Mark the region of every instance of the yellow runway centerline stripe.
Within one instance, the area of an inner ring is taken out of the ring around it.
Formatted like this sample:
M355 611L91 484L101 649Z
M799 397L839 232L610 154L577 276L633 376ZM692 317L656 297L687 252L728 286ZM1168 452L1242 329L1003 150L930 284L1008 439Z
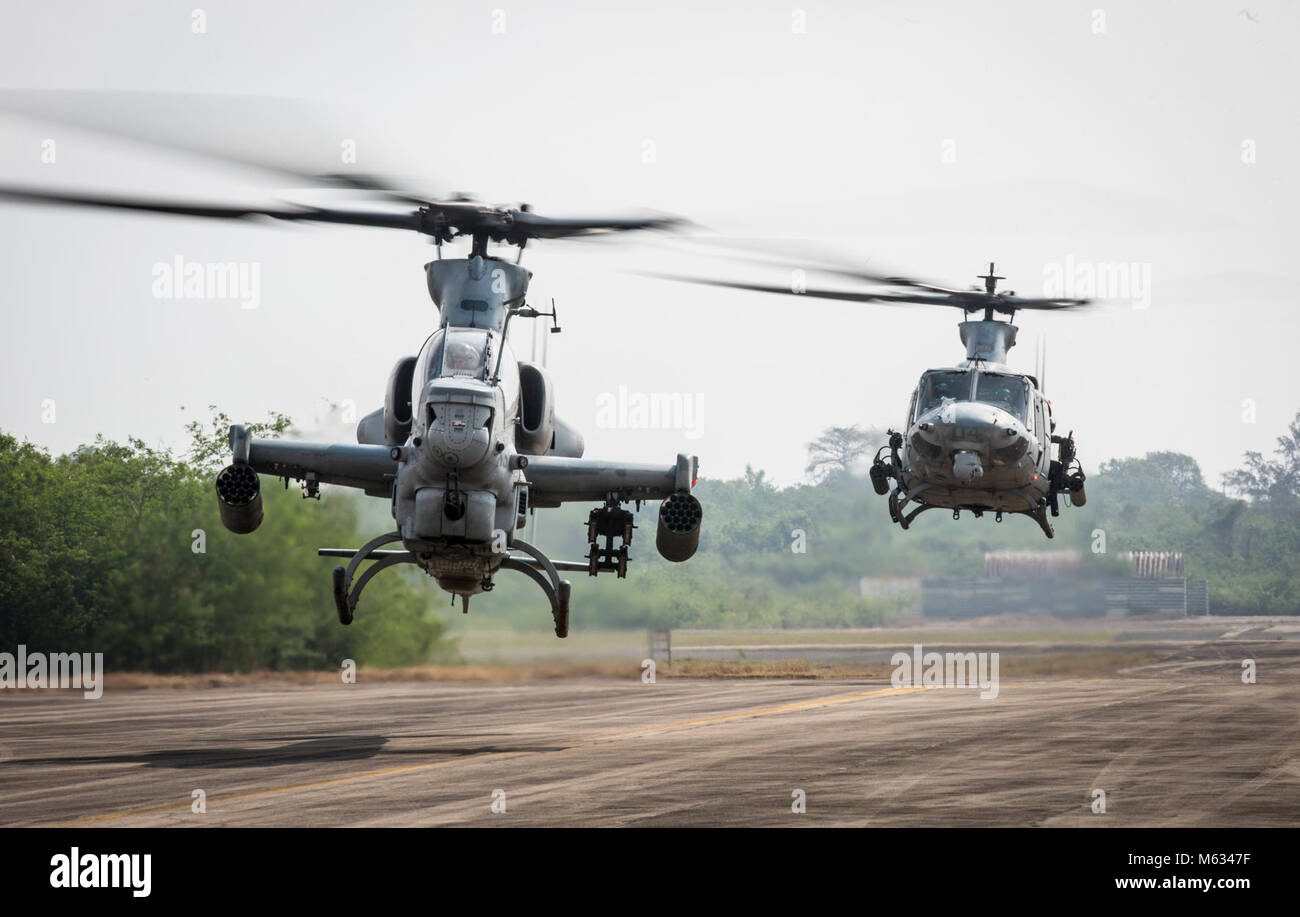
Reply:
M524 747L509 751L490 751L468 754L438 761L396 766L317 780L222 795L206 800L211 804L257 798L276 794L308 790L382 777L417 772L484 758L502 758L527 754L560 744L569 748L654 734L674 730L780 714L923 690L928 690L920 687L890 687L844 695L836 695L723 714L650 725L628 730ZM191 803L187 802L90 816L57 826L62 827L84 826L115 820L190 809Z

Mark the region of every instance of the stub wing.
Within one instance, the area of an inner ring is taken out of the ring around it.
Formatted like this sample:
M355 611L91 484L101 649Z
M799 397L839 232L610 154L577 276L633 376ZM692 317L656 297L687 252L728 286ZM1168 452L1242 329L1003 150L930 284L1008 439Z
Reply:
M357 488L372 496L388 497L397 472L397 462L392 458L389 447L376 445L329 444L261 439L241 438L237 427L232 429L231 441L236 463L244 462L257 473Z
M524 473L530 485L530 497L533 507L555 507L567 502L602 502L612 497L620 501L666 499L676 493L689 493L697 478L698 460L695 456L679 455L675 465L628 463L550 456L530 456Z

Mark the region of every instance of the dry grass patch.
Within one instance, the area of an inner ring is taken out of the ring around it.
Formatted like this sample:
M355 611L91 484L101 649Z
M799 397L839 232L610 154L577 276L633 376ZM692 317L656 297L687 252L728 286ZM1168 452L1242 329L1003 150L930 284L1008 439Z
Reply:
M394 682L509 683L575 678L640 679L642 671L638 660L558 660L536 662L433 665L381 669L359 668L357 675L358 684ZM659 663L655 674L662 678L874 679L890 677L895 667L885 660L859 663L811 662L805 659L763 661L703 659L680 659L671 664ZM162 688L189 690L232 687L341 685L339 671L273 672L182 674L161 674L130 672L109 672L104 675L105 691ZM999 676L1005 678L1107 674L1126 668L1158 661L1168 655L1154 650L1101 649L1054 653L1001 653L999 660Z

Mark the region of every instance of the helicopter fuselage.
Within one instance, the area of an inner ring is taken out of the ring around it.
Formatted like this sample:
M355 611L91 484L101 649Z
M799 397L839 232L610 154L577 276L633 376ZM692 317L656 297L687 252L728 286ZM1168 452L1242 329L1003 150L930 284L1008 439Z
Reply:
M444 328L429 338L416 362L412 384L412 422L408 439L394 450L398 458L393 510L403 544L442 588L459 595L477 594L488 584L526 518L525 476L515 437L520 407L519 365L501 336L486 330Z
M418 355L400 359L389 376L384 406L363 417L357 427L357 445L296 443L251 439L242 426L231 427L232 463L217 478L218 504L226 527L243 535L255 530L263 519L258 473L302 480L305 496L318 497L320 484L341 484L390 500L397 530L377 536L359 549L321 548L320 555L350 558L348 565L334 567L334 598L341 623L350 623L361 591L374 574L399 562L419 566L467 608L469 597L492 589L496 572L507 568L526 574L543 589L551 604L558 637L567 635L570 585L558 575L563 569L626 576L634 515L622 503L662 499L655 541L661 555L673 562L687 561L698 548L702 510L691 490L697 480L698 460L682 454L669 466L584 459L583 436L555 416L554 386L543 367L516 359L507 341L511 318L551 317L524 304L530 274L522 267L478 254L466 259L439 260L426 265L430 291L442 315L441 327L427 338ZM597 502L588 519L589 552L585 561L554 561L515 535L535 508L560 506L564 502ZM399 541L403 550L378 550Z
M878 454L870 473L876 493L889 496L891 518L906 529L917 514L930 508L949 508L957 518L964 509L978 517L991 510L1000 522L1003 513L1020 513L1033 517L1049 538L1054 534L1047 517L1059 513L1057 495L1068 491L1075 506L1085 503L1083 470L1070 467L1075 457L1073 438L1056 436L1051 404L1043 395L1036 377L1014 371L1005 364L1006 353L1015 342L1017 328L1009 323L989 319L963 322L959 327L968 358L958 366L924 372L912 396L903 433L891 433L888 460Z
M511 317L551 317L554 332L556 313L535 310L525 303L531 273L518 263L529 240L670 227L680 221L669 217L555 218L537 214L528 205L495 208L463 197L443 203L364 179L334 175L320 183L372 194L370 205L352 202L346 207L286 204L255 206L0 187L0 200L226 220L253 218L397 229L419 233L437 243L439 258L425 265L428 290L440 312L441 326L417 357L402 358L389 377L384 407L365 416L357 426L357 444L290 442L254 439L243 424L230 427L231 464L218 473L215 483L220 518L229 531L246 536L264 521L259 474L300 480L305 496L319 499L321 484L339 485L391 500L398 530L377 536L358 549L321 548L320 556L351 558L333 570L333 592L340 623L350 624L362 589L377 572L397 564L418 564L467 605L469 596L491 588L494 571L514 568L535 580L550 600L557 637L567 635L570 587L558 570L613 571L625 577L634 525L622 502L663 499L655 543L666 560L682 563L698 549L702 508L690 491L697 481L698 459L680 453L671 467L582 459L582 437L554 417L552 386L543 369L516 362L505 343ZM511 534L535 506L557 506L566 501L600 502L589 518L588 563L554 561ZM464 236L470 241L469 257L442 259L442 246ZM489 254L489 244L503 242L519 248L514 264ZM451 345L470 344L463 366ZM317 183L319 178L276 166L277 170ZM407 550L379 550L380 546L400 541ZM527 452L537 458L526 476Z
M1038 393L1033 378L1012 373L1003 366L982 364L926 373L913 396L904 442L905 462L901 478L903 489L913 500L937 507L1019 512L1031 511L1046 498L1050 439L1050 409ZM939 396L938 403L926 397L936 375L948 382L968 383L975 392L994 386L1013 389L1021 400L1017 406L967 397Z

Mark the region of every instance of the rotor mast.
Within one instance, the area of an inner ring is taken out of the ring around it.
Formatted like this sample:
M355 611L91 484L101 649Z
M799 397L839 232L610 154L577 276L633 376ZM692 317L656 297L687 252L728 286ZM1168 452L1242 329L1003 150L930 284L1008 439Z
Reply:
M994 262L989 262L988 274L977 276L984 281L985 293L991 298L984 308L984 321L993 321L994 305L992 298L998 295L996 290L997 282L1006 278L995 273L995 266Z
M977 276L984 282L984 303L970 301L970 307L963 310L967 316L983 308L983 320L966 320L959 324L960 339L966 348L966 359L968 363L1006 364L1008 351L1015 345L1018 328L1013 324L1014 310L1006 310L1007 299L1005 294L999 296L996 283L1006 277L997 275L994 262L990 262L987 274ZM1009 316L1005 322L994 318L995 311L1002 311Z

